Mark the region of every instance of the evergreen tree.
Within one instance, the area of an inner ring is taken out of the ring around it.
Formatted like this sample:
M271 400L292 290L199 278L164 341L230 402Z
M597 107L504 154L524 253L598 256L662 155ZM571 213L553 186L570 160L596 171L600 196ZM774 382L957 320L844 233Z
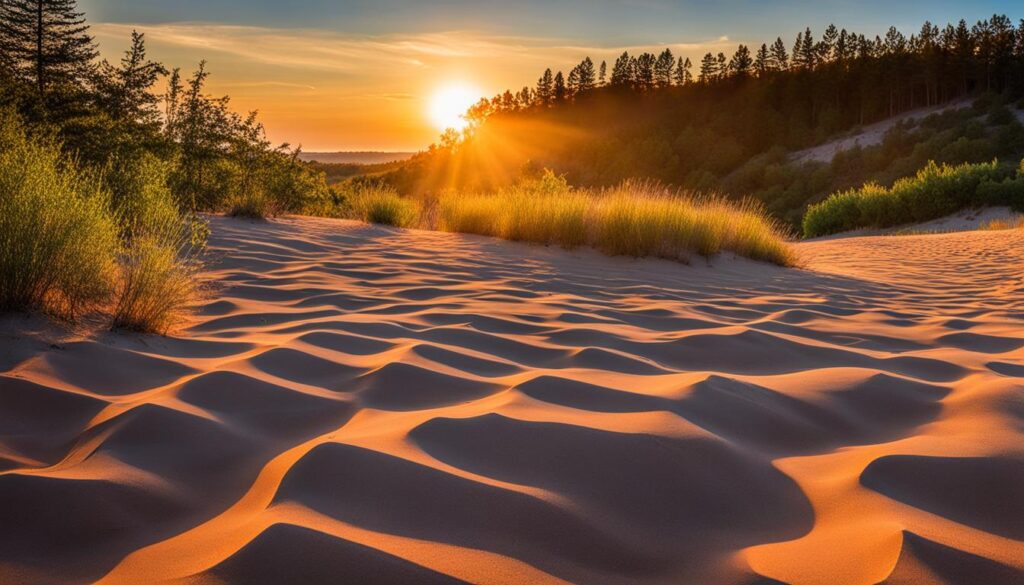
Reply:
M658 57L655 63L655 82L658 87L667 87L672 84L673 72L675 65L675 59L670 49L666 48Z
M815 47L815 62L824 63L832 59L835 45L838 39L839 34L837 28L834 24L830 24L827 28L821 40Z
M740 44L737 50L729 62L728 69L731 74L740 77L745 77L749 76L753 65L753 61L748 47Z
M764 77L768 72L772 70L772 64L767 45L766 44L762 44L757 53L754 65L759 77Z
M710 52L705 54L701 61L699 73L699 82L706 84L717 78L718 67L716 58Z
M614 87L627 87L632 85L633 79L631 71L631 59L627 51L617 58L612 70L610 81L610 85Z
M685 65L683 57L679 57L676 64L673 75L673 83L677 86L683 86L686 82L686 76Z
M647 91L654 87L656 81L655 66L657 59L653 54L645 52L636 59L634 67L635 67L634 80L635 87L641 91Z
M84 87L84 81L90 74L97 51L82 13L78 11L75 0L1 0L0 5L0 44L15 73L21 78L31 82L40 97L56 86Z
M578 73L578 91L585 92L594 89L596 81L594 63L588 55L577 67Z
M535 98L538 104L547 106L552 104L554 100L554 80L552 71L549 67L538 80L535 92Z
M114 119L155 126L159 120L159 112L157 106L160 98L150 91L160 78L168 74L167 70L162 64L147 60L143 34L133 31L131 46L122 58L119 66L115 67L105 60L100 63L95 82L98 106Z
M719 52L716 59L716 68L715 72L718 79L723 79L728 76L729 71L728 66L728 61L724 53Z
M600 67L599 74L598 85L602 86L606 85L607 79L607 65L606 61L602 60Z
M553 94L553 98L555 102L561 102L567 99L569 95L565 79L562 72L560 70L556 75L554 79Z
M817 56L818 52L818 48L814 41L810 28L808 26L804 33L804 41L801 52L801 59L804 65L808 69L812 69L816 66L818 61Z
M781 38L777 38L771 48L771 57L772 69L780 71L786 71L789 67L789 57L784 43Z
M682 67L683 71L683 84L685 85L689 84L693 82L692 69L692 64L689 58L686 58L685 62L684 62Z
M579 71L579 67L578 65L572 69L566 80L567 92L568 96L572 97L579 93L579 80L580 76Z

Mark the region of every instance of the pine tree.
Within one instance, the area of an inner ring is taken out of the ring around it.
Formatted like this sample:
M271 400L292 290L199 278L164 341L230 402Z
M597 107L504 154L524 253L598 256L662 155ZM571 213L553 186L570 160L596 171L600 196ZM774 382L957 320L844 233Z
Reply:
M783 71L789 69L789 57L784 43L781 38L777 38L771 48L771 59L773 70Z
M699 73L699 82L706 84L708 83L717 77L717 61L711 52L705 54L701 61Z
M626 87L632 85L633 77L631 71L631 59L627 51L617 58L611 73L610 84L615 87Z
M816 62L823 63L827 62L832 58L835 45L838 39L839 34L837 28L834 24L830 24L827 28L821 40L815 47L815 58Z
M42 96L55 87L65 85L81 88L92 69L92 62L98 54L95 45L90 35L82 13L77 10L76 0L1 0L0 5L0 44L18 76L32 83L38 95Z
M606 61L602 60L600 67L599 74L598 85L602 86L606 85L607 79L607 65Z
M645 52L636 58L634 66L634 84L637 89L641 91L647 91L654 87L656 79L655 70L655 66L657 59L653 54Z
M719 52L716 59L716 68L715 72L717 77L721 79L725 78L728 74L729 71L728 66L728 61L724 53Z
M740 77L745 77L749 76L753 62L748 46L740 45L728 64L728 69L731 74Z
M757 53L754 65L759 77L764 77L772 68L771 59L769 54L767 44L762 44Z
M803 44L801 48L801 59L803 66L809 69L813 69L817 63L817 46L814 41L810 28L809 27L804 31Z
M562 71L559 71L554 78L553 95L554 102L561 102L565 100L569 97L567 86Z
M658 87L667 87L672 84L673 72L675 65L675 59L670 49L666 48L658 57L655 64L655 82Z
M554 82L552 70L549 67L538 80L535 92L535 97L538 104L545 105L550 105L554 99Z
M159 78L168 74L167 70L162 64L147 60L143 34L133 31L131 46L122 58L119 66L115 67L105 60L100 63L95 82L98 105L116 120L121 120L148 125L155 125L160 117L157 108L159 98L151 90Z
M679 57L677 61L673 75L673 83L677 86L683 86L686 82L686 74L685 65L683 57Z
M683 76L683 84L687 85L693 82L692 68L692 64L689 58L687 58L683 64L682 68L684 73Z
M594 64L590 57L588 56L577 66L578 76L578 91L585 92L594 89L596 80Z
M568 96L572 97L579 93L579 67L578 65L572 69L566 80L567 92Z

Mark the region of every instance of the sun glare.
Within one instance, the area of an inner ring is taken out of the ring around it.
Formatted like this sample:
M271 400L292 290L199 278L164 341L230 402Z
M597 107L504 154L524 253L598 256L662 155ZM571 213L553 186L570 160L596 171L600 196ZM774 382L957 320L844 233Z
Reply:
M438 88L431 98L429 109L429 115L432 122L439 130L445 130L451 128L461 131L468 123L464 116L468 108L477 102L482 94L473 87L466 85L457 85L453 84Z

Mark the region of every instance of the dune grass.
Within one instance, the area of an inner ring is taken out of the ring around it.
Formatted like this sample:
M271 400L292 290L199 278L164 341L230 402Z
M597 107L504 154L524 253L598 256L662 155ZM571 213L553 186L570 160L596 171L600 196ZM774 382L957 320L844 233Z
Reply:
M115 163L108 174L107 183L113 195L113 207L124 232L125 246L120 258L120 275L117 298L113 311L113 327L148 332L166 332L178 319L195 297L197 290L198 253L205 244L205 223L182 213L167 184L167 164L150 154Z
M356 219L370 223L375 223L400 227L413 227L419 219L419 206L417 202L400 196L394 188L386 186L374 185L364 185L358 187L352 195L350 201L351 212Z
M1024 229L1024 215L1018 215L1008 218L993 219L983 223L979 226L979 230L990 231L1018 229Z
M868 183L860 188L834 194L822 202L809 208L803 219L803 232L806 237L815 237L862 228L882 228L937 219L967 208L988 205L1009 205L1016 208L1024 208L1024 169L1015 173L1013 169L994 161L987 163L952 165L929 163L914 176L897 180L890 189L874 183Z
M73 317L84 309L107 301L113 292L117 257L120 246L118 225L109 210L109 196L98 177L80 171L62 158L59 143L44 139L29 139L14 118L0 114L0 310L40 310L65 317Z
M431 204L432 214L419 213L420 217L436 216L436 221L422 226L453 232L478 234L512 240L570 247L591 246L610 255L647 256L686 261L693 254L709 257L723 251L758 260L793 266L795 258L784 229L754 204L739 204L715 197L692 197L685 193L668 191L653 183L630 181L615 188L598 191L571 188L564 179L547 172L543 177L526 181L490 194L449 192L441 194ZM364 192L366 198L380 197L383 201L376 204L382 207L394 206L395 193ZM357 218L372 221L365 211ZM372 204L363 201L362 206L372 208ZM403 199L411 205L415 200Z

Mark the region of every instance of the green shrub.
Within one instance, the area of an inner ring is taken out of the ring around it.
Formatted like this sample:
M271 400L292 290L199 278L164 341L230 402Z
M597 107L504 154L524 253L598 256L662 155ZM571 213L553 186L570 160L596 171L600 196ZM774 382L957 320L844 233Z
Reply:
M72 318L83 309L106 300L112 292L116 275L116 260L119 248L118 226L109 209L109 198L97 176L78 170L61 156L61 146L54 141L28 137L19 122L11 115L0 112L0 310L25 310L38 309Z
M860 188L833 194L824 201L807 209L803 222L803 229L805 237L814 237L853 229L869 227L878 228L936 219L968 207L987 205L1017 205L1020 201L1020 186L1011 169L999 165L997 161L975 164L939 165L931 161L914 176L900 179L887 189L871 182Z

